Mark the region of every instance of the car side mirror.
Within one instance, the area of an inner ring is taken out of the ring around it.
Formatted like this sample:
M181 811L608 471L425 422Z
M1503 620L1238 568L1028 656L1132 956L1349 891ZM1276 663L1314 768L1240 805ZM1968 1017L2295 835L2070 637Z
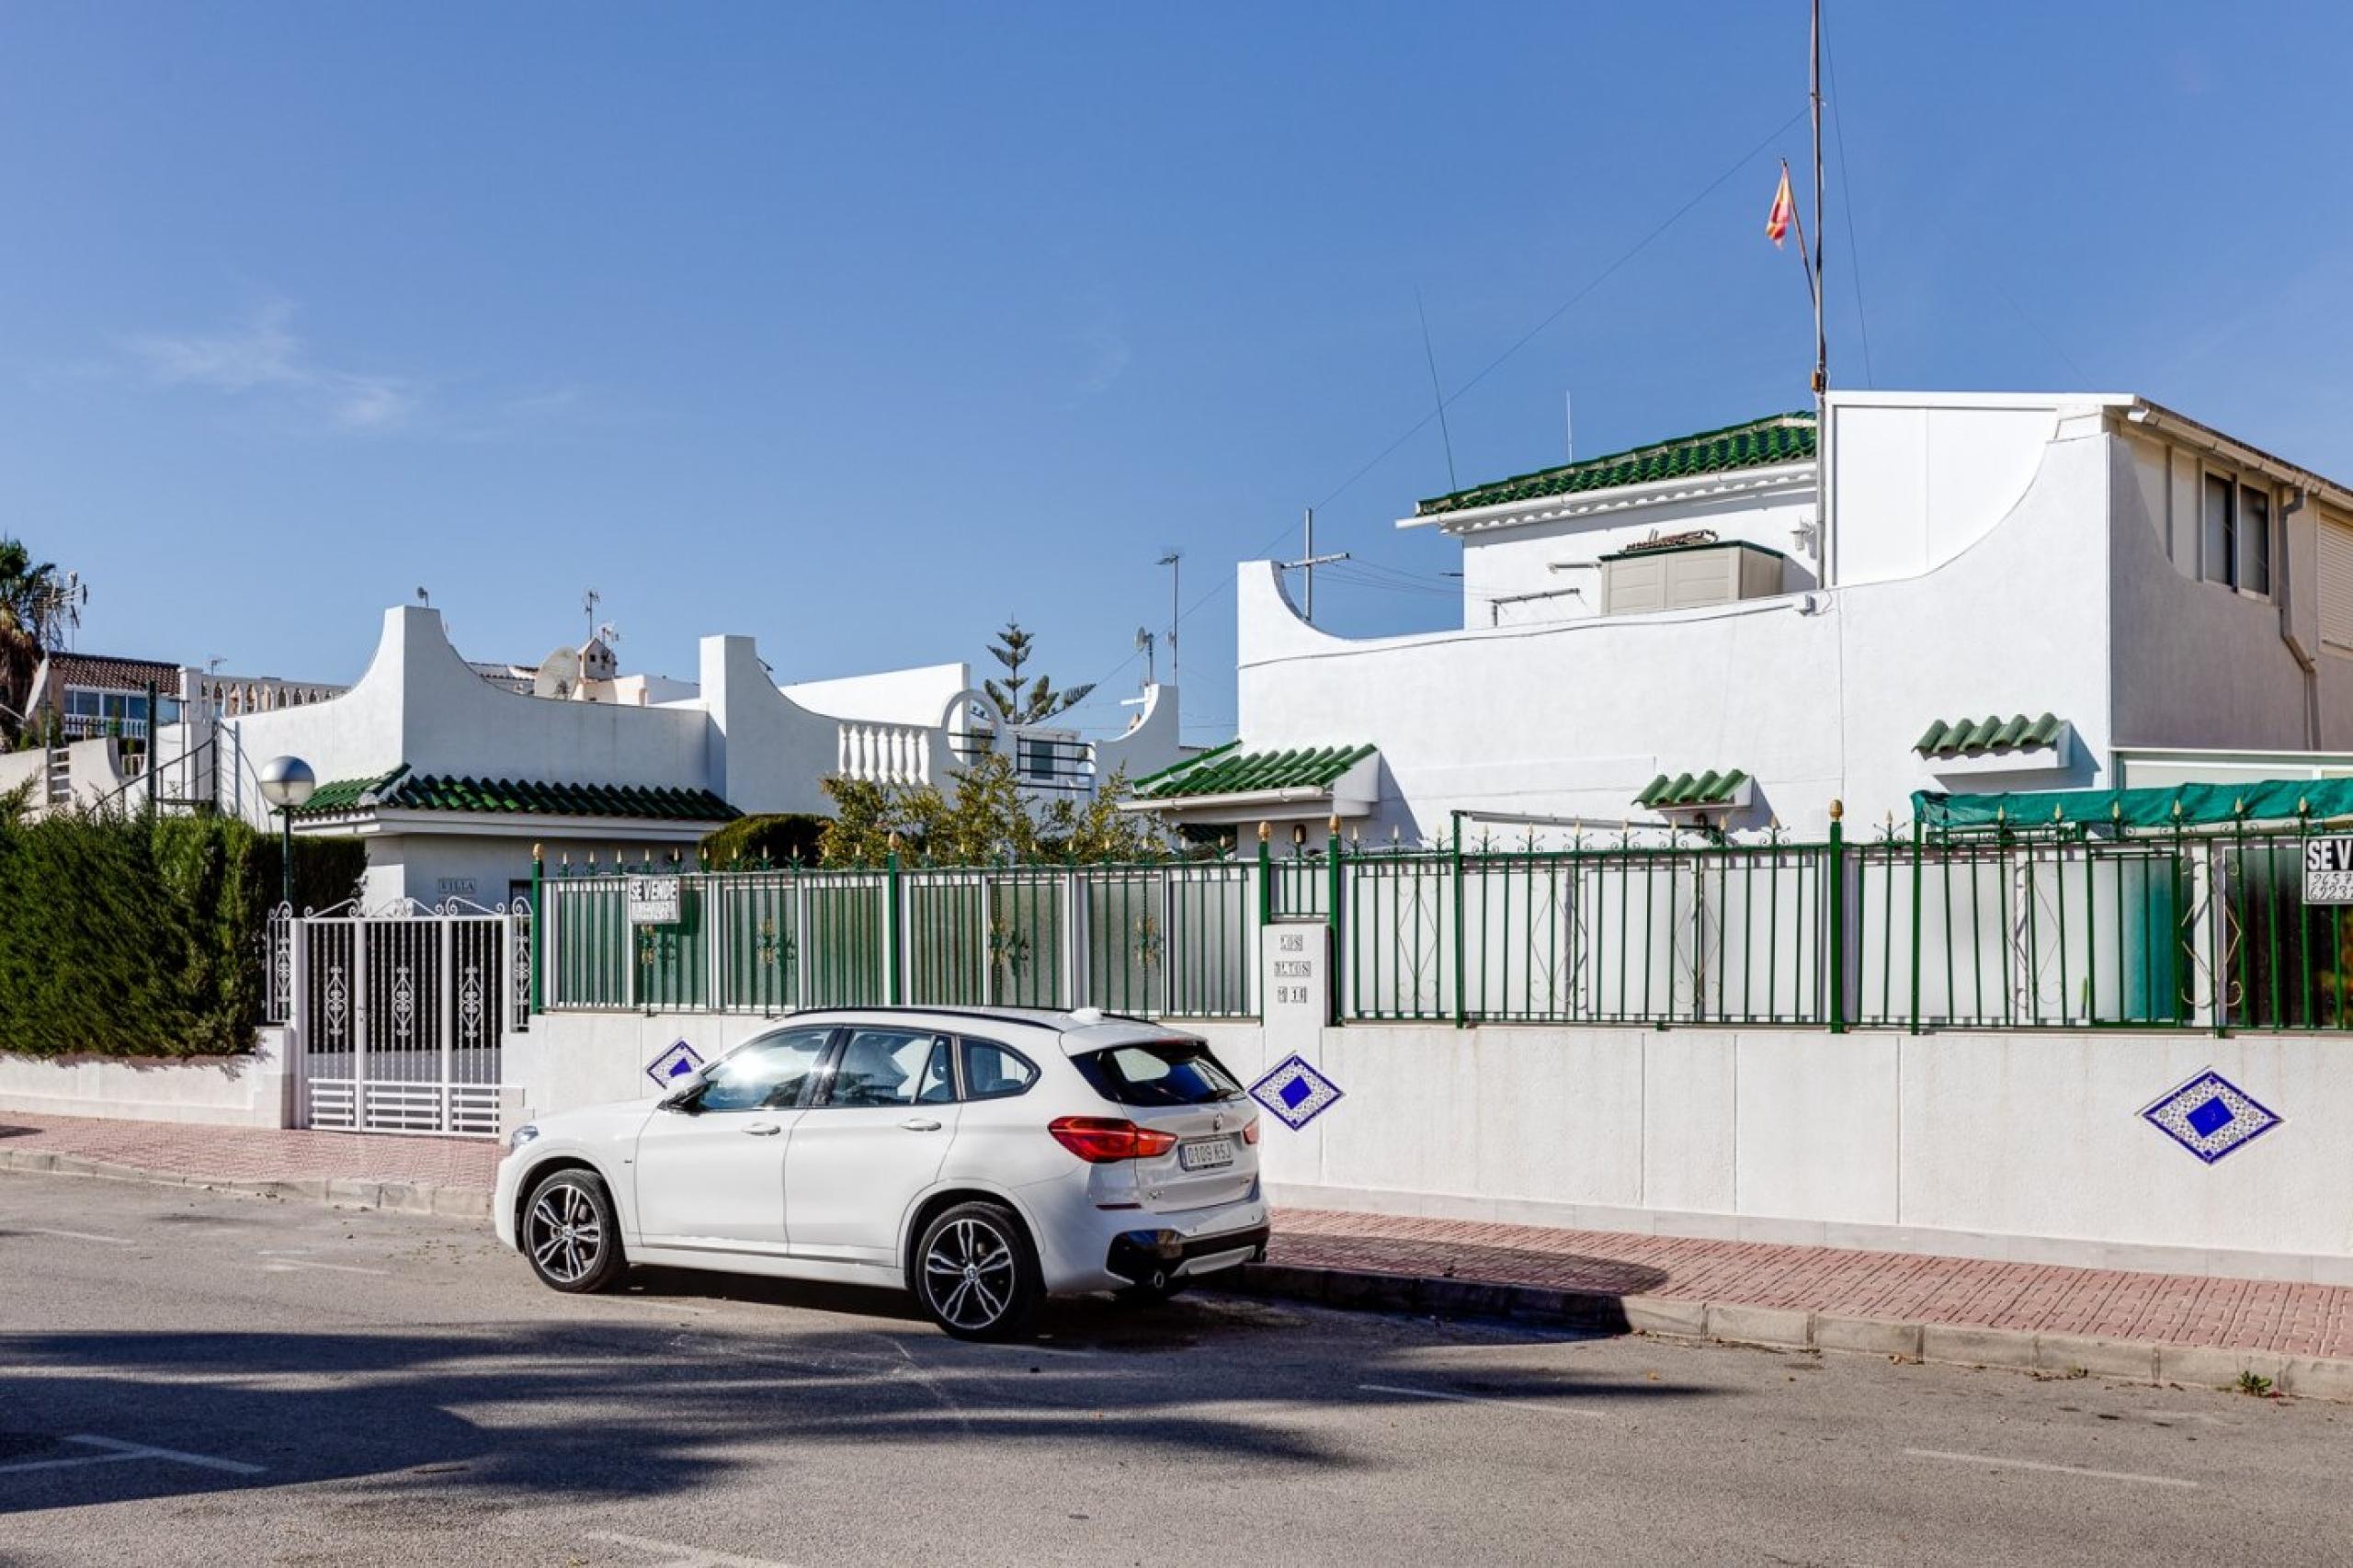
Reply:
M700 1109L699 1102L704 1085L699 1081L671 1092L657 1102L657 1109L680 1112L688 1115L697 1114Z

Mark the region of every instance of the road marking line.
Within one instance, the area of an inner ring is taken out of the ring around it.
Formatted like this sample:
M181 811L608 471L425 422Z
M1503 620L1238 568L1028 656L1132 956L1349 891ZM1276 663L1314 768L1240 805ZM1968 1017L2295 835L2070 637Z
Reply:
M772 1560L743 1556L615 1531L588 1531L587 1539L654 1552L676 1553L655 1568L790 1568L788 1564Z
M2185 1479L2103 1470L2013 1458L1907 1448L1902 1451L1908 1456L1984 1465L1991 1467L2027 1470L2183 1489L2199 1489L2200 1483Z
M1 1474L141 1460L162 1460L245 1475L263 1473L265 1467L230 1460L132 1443L90 1435L68 1436L63 1441L106 1449L105 1454L23 1462L0 1467Z
M67 1230L27 1226L19 1228L27 1233L124 1246L138 1244L132 1240L111 1235Z
M0 1466L0 1474L7 1474L117 1463L141 1457L128 1454L108 1454L13 1463Z
M1407 1396L1446 1402L1490 1404L1555 1415L1572 1415L1589 1419L1607 1420L1605 1413L1571 1406L1539 1404L1491 1396L1448 1391L1369 1383L1357 1385L1359 1391Z
M289 1253L277 1251L262 1251L257 1256L277 1260L277 1267L316 1269L381 1277L388 1276L389 1270L312 1261Z

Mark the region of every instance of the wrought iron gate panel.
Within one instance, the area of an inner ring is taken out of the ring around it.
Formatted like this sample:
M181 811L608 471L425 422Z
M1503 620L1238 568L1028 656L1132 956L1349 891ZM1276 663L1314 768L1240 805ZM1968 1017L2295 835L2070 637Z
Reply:
M302 1107L307 1126L359 1131L496 1136L500 1131L502 1046L506 1035L519 1025L514 998L527 983L528 911L493 914L427 913L312 917L298 923L301 975L293 989L300 1017Z

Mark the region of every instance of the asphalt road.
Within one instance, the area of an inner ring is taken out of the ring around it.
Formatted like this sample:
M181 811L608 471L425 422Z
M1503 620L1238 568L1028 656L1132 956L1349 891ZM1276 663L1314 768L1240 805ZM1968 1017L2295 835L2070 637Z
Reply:
M2101 1382L1326 1312L1207 1297L1137 1312L1094 1301L1053 1308L1034 1345L975 1348L942 1338L889 1295L664 1272L617 1296L574 1300L545 1291L483 1231L460 1223L53 1176L0 1174L0 1562L12 1565L153 1563L699 1565L1042 1564L2093 1564L2353 1563L2353 1407Z

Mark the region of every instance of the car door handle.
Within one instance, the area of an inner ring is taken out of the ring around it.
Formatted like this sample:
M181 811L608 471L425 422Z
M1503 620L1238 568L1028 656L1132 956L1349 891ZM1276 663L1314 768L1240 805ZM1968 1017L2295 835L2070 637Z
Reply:
M745 1133L755 1136L774 1136L780 1133L781 1129L779 1125L771 1123L753 1123L742 1129Z
M940 1130L942 1123L936 1119L918 1117L904 1119L899 1125L902 1129L913 1131L928 1131Z

